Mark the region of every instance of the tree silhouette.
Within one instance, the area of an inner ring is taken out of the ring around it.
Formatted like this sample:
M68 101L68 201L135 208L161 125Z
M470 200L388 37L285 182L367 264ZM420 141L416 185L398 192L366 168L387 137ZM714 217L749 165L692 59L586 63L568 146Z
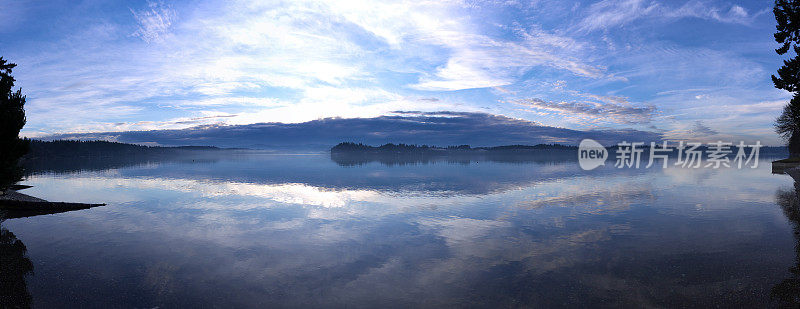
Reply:
M0 57L0 191L3 191L11 185L22 179L22 170L18 163L20 158L28 151L28 140L19 138L19 132L25 124L26 120L24 108L26 97L22 95L21 89L13 91L15 79L11 76L12 70L16 65Z
M776 88L785 90L793 93L793 97L777 119L775 124L776 130L787 142L791 157L800 156L800 94L797 93L800 89L800 48L798 44L800 40L800 2L793 0L776 0L773 11L777 22L774 38L779 43L783 45L775 50L780 55L786 54L791 48L795 53L793 58L784 61L783 66L777 70L778 76L772 75L772 80Z

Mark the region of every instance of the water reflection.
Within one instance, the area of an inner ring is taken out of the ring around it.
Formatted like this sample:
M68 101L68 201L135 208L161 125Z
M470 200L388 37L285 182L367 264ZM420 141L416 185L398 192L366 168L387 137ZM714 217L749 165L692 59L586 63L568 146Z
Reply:
M790 276L772 288L772 296L779 300L783 306L795 308L800 307L800 199L798 193L800 193L800 182L796 174L790 174L795 180L793 189L779 189L776 194L776 201L791 224L793 232L796 242L794 250L796 255L795 260L797 264L789 268Z
M27 255L27 249L24 243L2 225L6 219L2 210L0 210L0 308L28 308L31 304L32 298L27 288L25 277L33 273L33 264Z
M31 295L27 288L26 277L33 274L34 266L27 254L27 248L23 242L13 233L3 226L4 221L11 219L28 218L37 216L64 213L69 212L74 210L22 210L14 209L12 210L0 208L0 308L27 308L31 307L32 299ZM87 209L94 206L87 205Z
M224 157L230 157L240 155L239 151L229 150L231 151L176 151L161 153L157 152L152 154L144 153L131 154L127 153L115 153L93 156L49 156L25 158L21 163L27 176L45 173L52 173L59 174L127 168L152 166L160 164L173 162L194 163L213 163Z
M37 305L45 307L63 305L106 307L181 307L204 306L247 307L281 306L326 307L473 306L534 307L625 306L645 307L758 306L770 303L770 288L785 277L785 266L795 261L784 249L794 244L773 197L776 188L786 184L788 177L771 175L767 163L760 169L733 170L621 170L605 167L586 173L573 162L495 162L388 165L377 162L343 166L326 156L278 156L260 155L205 162L167 162L72 174L34 174L29 179L31 194L47 199L108 202L108 206L84 211L6 221L35 254L38 274L28 284Z
M641 175L647 171L633 169L617 170L609 166L587 173L579 168L574 157L561 156L557 159L549 156L536 156L518 160L502 161L482 158L476 161L456 162L434 160L427 163L418 162L403 164L397 162L414 161L413 156L388 162L374 162L345 166L326 155L277 155L255 152L241 152L234 156L208 154L203 160L186 158L182 161L165 160L126 166L122 168L111 168L100 163L85 163L101 169L90 168L81 170L89 179L98 175L116 179L169 179L238 184L271 185L301 184L326 190L366 190L370 191L460 195L465 194L479 195L511 190L534 183L578 176L599 177L606 175ZM61 173L66 170L52 166L32 166L28 170L33 176L51 173ZM76 161L86 160L77 157Z

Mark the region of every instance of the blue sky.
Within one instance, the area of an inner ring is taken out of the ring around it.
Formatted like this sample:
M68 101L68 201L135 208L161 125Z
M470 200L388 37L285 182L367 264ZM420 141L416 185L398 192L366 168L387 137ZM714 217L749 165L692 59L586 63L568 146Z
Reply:
M0 55L19 64L14 74L27 97L28 123L22 133L33 137L53 134L187 128L198 125L273 122L298 123L326 117L376 117L398 111L449 111L487 113L531 121L543 125L579 130L634 129L660 133L667 138L706 141L759 141L772 146L780 143L771 126L791 94L774 89L769 77L781 64L772 35L775 27L771 1L653 1L641 0L571 1L335 1L32 1L0 0Z

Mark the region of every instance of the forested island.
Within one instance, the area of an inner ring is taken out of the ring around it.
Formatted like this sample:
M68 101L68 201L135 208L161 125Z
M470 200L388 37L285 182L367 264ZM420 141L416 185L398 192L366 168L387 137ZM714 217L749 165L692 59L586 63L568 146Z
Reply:
M519 145L514 145L487 147L472 147L468 145L463 145L443 147L422 145L394 144L390 143L379 146L371 146L360 143L344 142L330 148L331 159L341 166L352 166L365 164L371 162L377 162L386 165L424 164L441 161L464 164L470 164L482 161L505 162L511 163L516 162L556 162L577 161L577 147L557 144Z
M556 144L518 145L511 145L487 147L472 147L468 145L449 146L445 147L422 145L398 144L389 143L379 146L372 146L360 143L347 142L343 142L331 148L331 153L381 153L388 154L393 153L397 154L410 153L438 153L443 154L466 153L470 152L479 153L535 153L567 151L578 151L578 146ZM770 155L777 154L783 154L787 152L786 146L762 146L759 150L760 154ZM637 149L644 149L643 153L649 152L650 148L649 144L637 145ZM709 147L705 144L696 148L697 151L704 152L709 152ZM677 150L676 145L670 143L669 148L672 155L677 154ZM736 153L739 149L734 145L729 145L731 152ZM617 150L618 146L608 146L607 149L613 153ZM747 148L748 153L752 148ZM662 147L659 143L657 147Z
M537 150L575 151L578 147L558 144L517 145L512 145L488 147L472 147L469 145L464 145L441 147L435 146L421 145L397 144L389 143L379 146L372 146L359 143L347 142L343 142L331 148L331 152L344 153L348 152L353 153L440 153L473 152L515 152Z
M531 162L552 163L578 161L578 146L555 144L513 145L486 147L472 147L468 145L449 146L445 147L422 145L396 144L389 143L379 146L366 145L361 143L343 142L330 149L331 159L341 165L346 166L360 165L372 162L377 162L387 165L399 165L425 163L441 161L468 164L483 161L506 162ZM785 156L788 152L786 146L774 147L764 146L759 149L759 156L763 158L771 158ZM649 143L637 146L641 151L641 158L646 161L649 157L650 149ZM678 154L676 145L670 144L670 152L658 152L675 158ZM695 149L706 159L710 149L706 144ZM618 150L617 146L606 147L611 160L613 160ZM729 148L731 159L737 154L738 149L735 145ZM750 153L753 149L747 148L745 152Z

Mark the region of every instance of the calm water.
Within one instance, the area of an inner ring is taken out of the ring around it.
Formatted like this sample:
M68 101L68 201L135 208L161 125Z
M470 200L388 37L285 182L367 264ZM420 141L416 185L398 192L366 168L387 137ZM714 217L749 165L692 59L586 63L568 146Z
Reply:
M65 213L2 221L3 238L15 237L28 248L25 256L11 249L1 253L4 263L31 264L33 270L12 276L20 299L29 293L34 307L299 307L395 307L480 306L484 307L675 306L775 306L800 294L797 255L798 239L793 230L800 220L792 177L772 174L767 160L756 169L678 169L620 170L605 166L590 172L581 171L575 161L499 162L484 161L430 162L424 164L336 163L328 155L284 155L252 154L228 158L158 162L79 172L37 174L28 178L25 193L53 201L104 202L109 206Z

